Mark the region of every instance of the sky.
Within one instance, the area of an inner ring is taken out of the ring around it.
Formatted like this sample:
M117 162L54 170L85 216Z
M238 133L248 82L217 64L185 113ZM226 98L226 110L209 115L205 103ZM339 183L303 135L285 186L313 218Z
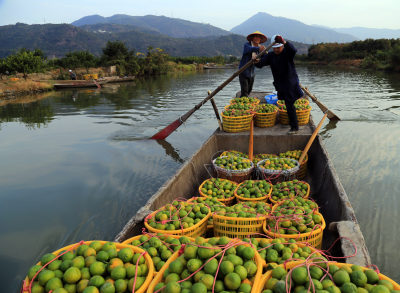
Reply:
M238 1L234 0L227 1L203 0L198 1L178 0L153 0L149 1L123 0L0 0L0 25L14 24L20 22L31 24L56 23L70 23L84 16L98 14L106 17L115 14L125 14L138 16L151 14L184 19L196 22L207 23L228 30L240 24L258 12L264 12L274 15L298 20L304 23L320 25L336 28L351 27L357 26L373 28L379 28L400 29L400 0L275 0L271 1L265 0Z

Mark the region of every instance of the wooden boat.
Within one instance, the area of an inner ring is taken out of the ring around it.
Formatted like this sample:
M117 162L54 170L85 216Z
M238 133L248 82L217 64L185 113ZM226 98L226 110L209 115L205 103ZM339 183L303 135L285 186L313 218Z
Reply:
M127 76L121 77L117 76L113 76L111 77L107 77L101 78L97 80L98 82L105 81L108 83L113 83L126 82L133 81L135 78L135 76Z
M219 65L221 66L215 65L205 65L204 64L203 69L230 69L235 68L237 67L233 64L227 64L225 65Z
M77 88L83 88L98 87L98 85L103 85L108 82L106 80L102 81L96 81L96 82L92 80L70 80L66 81L58 81L54 84L54 88L58 89Z
M326 221L327 227L324 231L322 249L329 249L339 237L340 239L331 251L331 255L338 257L349 256L355 254L353 242L358 251L355 256L337 260L360 265L367 266L371 264L369 253L367 248L353 209L349 200L319 135L318 134L308 153L308 174L306 180L311 186L311 197L319 204L320 210ZM216 130L195 154L160 188L125 226L116 237L116 241L122 241L128 238L141 233L145 216L177 198L186 198L198 195L198 186L206 179L210 177L210 173L215 177L215 172L210 169L211 160L225 150L236 150L248 153L249 132L233 133L228 133ZM280 124L270 128L254 128L254 153L280 153L288 150L303 149L307 143L315 128L312 119L309 124L301 127L298 133L290 136L286 135L288 127ZM266 92L259 95L264 97Z

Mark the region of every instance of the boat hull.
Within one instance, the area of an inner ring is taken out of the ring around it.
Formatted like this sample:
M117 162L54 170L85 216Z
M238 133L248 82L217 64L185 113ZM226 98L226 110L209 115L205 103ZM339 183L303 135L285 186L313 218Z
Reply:
M319 135L318 134L309 151L308 172L306 180L311 185L311 196L319 205L322 213L327 223L327 228L324 232L323 249L328 249L339 237L343 237L334 247L331 253L339 257L354 255L354 247L352 243L357 247L357 255L346 259L347 262L365 266L370 264L370 257L353 209L345 191L342 185ZM249 132L237 133L227 133L217 130L211 136L195 154L178 170L176 174L159 189L127 224L116 237L116 241L122 241L130 237L141 233L145 216L177 198L188 198L198 195L198 186L211 175L217 176L211 166L211 160L217 156L224 150L236 150L248 153ZM286 135L289 126L277 125L271 128L255 128L254 135L254 153L280 153L288 150L303 149L307 143L315 128L312 120L309 125L303 126L296 135ZM348 238L353 241L345 240Z

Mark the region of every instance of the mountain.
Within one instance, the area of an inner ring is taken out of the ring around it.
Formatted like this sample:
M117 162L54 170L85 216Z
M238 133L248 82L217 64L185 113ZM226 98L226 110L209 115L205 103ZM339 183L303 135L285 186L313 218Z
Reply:
M332 28L336 31L341 33L345 33L353 35L359 39L364 40L369 38L374 39L382 39L380 38L395 39L400 38L400 29L380 29L374 28L356 27L353 27L349 28Z
M112 41L119 40L125 42L128 48L141 52L145 52L149 46L161 48L172 56L205 56L228 55L241 56L244 42L246 41L244 36L233 34L222 36L216 36L196 38L175 38L146 29L130 25L103 24L85 25L78 27L67 24L59 24L29 25L19 23L15 25L0 26L0 57L4 57L9 55L21 48L34 49L41 49L48 57L63 57L67 52L74 51L87 50L99 56L108 41ZM308 45L299 43L295 43L300 55L307 53Z
M264 12L259 12L239 25L231 29L231 32L243 35L247 35L257 30L261 31L270 38L275 34L282 34L284 38L304 43L311 44L323 42L350 42L356 40L354 36L344 33L340 33L328 28L307 25L299 21L282 17L276 17Z
M13 53L19 49L22 48L32 49L39 48L43 50L47 56L55 56L60 57L71 51L75 51L88 50L96 54L101 53L101 48L105 43L104 39L95 34L67 24L26 25L28 24L17 23L16 25L12 25L0 26L0 57L4 57Z
M222 36L231 34L230 32L213 26L209 24L205 24L193 22L181 19L162 16L149 15L143 16L132 16L121 14L117 14L110 17L104 17L97 15L87 16L71 23L72 25L77 26L100 24L106 24L129 25L139 27L176 38L191 38L214 36Z

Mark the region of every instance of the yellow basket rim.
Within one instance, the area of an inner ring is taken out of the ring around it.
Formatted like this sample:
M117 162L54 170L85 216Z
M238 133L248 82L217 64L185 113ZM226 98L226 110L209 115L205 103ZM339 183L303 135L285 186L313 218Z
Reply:
M303 113L310 112L312 109L311 105L310 108L303 110L296 110L296 113ZM280 112L278 113L287 113L287 110L281 109L277 110Z
M156 213L157 213L162 210L160 209L158 210L153 212L146 217L144 221L144 224L146 228L147 229L151 232L155 233L170 234L182 233L183 234L189 232L194 231L210 218L212 212L211 212L210 208L207 207L207 208L209 212L203 219L196 224L191 227L183 229L175 230L160 230L152 227L147 223L148 219L149 218L154 217Z
M326 228L326 224L325 220L323 216L320 212L316 212L316 214L320 215L322 219L322 225L319 226L321 227L310 232L305 233L293 234L281 234L273 232L268 231L266 227L266 222L263 223L263 227L264 233L265 233L269 236L271 236L277 238L293 239L302 238L306 238L313 235L321 233Z
M255 109L255 115L261 116L265 116L270 115L277 114L278 110L278 108L276 108L274 112L264 113L258 112L257 113Z
M267 182L270 186L271 184L270 191L265 196L258 198L246 198L241 196L237 194L237 191L242 184L246 182L244 181L238 185L234 191L234 196L238 199L242 201L262 201L268 199L272 191L273 185L271 183ZM251 180L257 182L263 180Z
M236 217L232 217L221 215L219 215L214 212L215 213L212 213L213 220L214 218L214 217L218 219L227 220L238 221L236 220L245 221L251 221L264 220L268 218L269 216L269 214L265 215L261 215L261 213L259 217L244 218ZM272 210L272 207L271 208Z
M102 244L104 244L108 242L112 242L116 245L117 249L127 248L131 248L135 253L144 253L143 255L148 265L149 270L144 283L142 285L137 291L134 292L141 293L145 292L153 279L154 273L155 275L155 270L154 265L152 259L148 253L143 249L139 247L122 243L110 241L98 240L91 240L89 241L83 241L82 245L84 244L88 245L93 242L99 242ZM61 248L51 253L57 255L64 251L72 248L78 244L80 242L76 242L78 243L71 244ZM25 283L29 284L29 281L28 276L26 276L24 282ZM24 291L22 290L23 293L28 293L28 291ZM39 265L40 261L36 264ZM79 246L75 247L78 248Z
M261 101L259 101L261 100L255 97L247 97L249 98L253 98L257 99L253 102L247 103L250 104L260 104ZM229 103L230 104L237 104L232 102L236 99L236 98L237 97L233 98L232 98Z
M156 237L164 236L171 237L177 239L182 238L180 237L185 237L189 239L190 241L194 241L195 239L189 236L181 235L172 235L166 234L160 235L156 235L157 233L153 233L154 234L155 234L154 236L152 235L152 237ZM141 237L147 235L145 234L140 234L142 235L137 235L127 239L124 241L120 243L122 244L126 244L131 245L128 243L130 243L135 240L139 240L140 238ZM152 233L153 232L149 232L146 234L152 234Z
M301 180L297 180L302 182L305 183L308 187L308 189L306 194L303 198L302 196L303 199L308 199L309 197L311 188L309 183L305 181ZM270 196L269 198L272 203L277 204L288 199L292 198L294 197L288 197L284 199L280 200L277 201L272 199L272 192L271 190Z
M249 118L255 115L253 114L255 113L250 113L249 115L237 116L227 116L223 114L225 112L221 112L221 116L226 119L231 119L229 118L238 119Z
M208 195L204 194L201 190L204 185L210 178L205 180L204 180L200 186L199 186L198 190L201 196L203 197L212 198L216 198L216 200L222 203L229 201L230 201L235 198L234 194L232 197L228 198L221 199ZM231 183L235 186L237 187L238 183L235 182L228 179L220 178L219 179L223 181L227 181Z

